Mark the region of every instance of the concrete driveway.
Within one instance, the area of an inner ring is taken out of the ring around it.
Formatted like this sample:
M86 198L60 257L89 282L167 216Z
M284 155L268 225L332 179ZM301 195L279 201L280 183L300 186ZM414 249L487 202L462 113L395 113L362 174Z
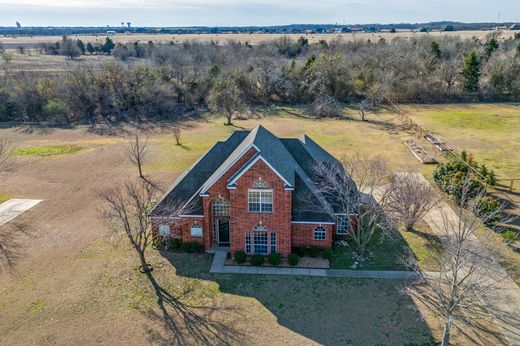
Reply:
M1 204L0 205L0 226L10 221L15 218L19 215L28 210L36 205L41 202L41 200L27 199L11 199Z

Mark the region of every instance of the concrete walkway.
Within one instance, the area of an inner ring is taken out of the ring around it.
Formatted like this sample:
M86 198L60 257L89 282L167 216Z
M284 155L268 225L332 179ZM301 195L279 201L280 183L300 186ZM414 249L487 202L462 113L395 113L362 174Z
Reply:
M387 279L411 279L416 277L415 273L404 271L381 271L359 270L316 269L312 268L284 267L265 267L249 266L225 265L225 261L227 254L227 250L216 250L215 255L210 270L211 273L231 274L270 275L302 276L325 277L352 278Z
M484 293L480 297L487 310L492 314L497 324L510 345L520 345L520 289L503 268L495 261L488 261L491 268L487 273L489 279L489 283L496 282L491 289ZM443 215L447 216L448 224L457 224L459 220L457 215L449 205L443 201L438 209L433 210L426 215L425 220L433 231L442 237L445 233L442 228L446 224L443 220ZM426 184L430 184L423 175L418 173L408 173L415 175L417 179L421 180ZM470 242L481 243L477 237L471 237ZM486 281L481 284L485 285Z
M0 205L0 226L10 221L15 218L19 215L28 210L36 205L41 202L41 200L23 199L11 199L1 204Z

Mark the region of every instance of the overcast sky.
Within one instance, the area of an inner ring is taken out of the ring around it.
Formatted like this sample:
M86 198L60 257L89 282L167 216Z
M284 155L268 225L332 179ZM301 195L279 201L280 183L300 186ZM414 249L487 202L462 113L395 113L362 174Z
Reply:
M500 21L520 21L520 0L332 0L269 0L263 1L235 0L7 0L0 0L0 26L14 26L17 20L25 26L101 26L109 24L113 26L130 21L133 26L223 26L274 25L300 23L375 23L424 22L446 20L473 22L496 21L500 12Z

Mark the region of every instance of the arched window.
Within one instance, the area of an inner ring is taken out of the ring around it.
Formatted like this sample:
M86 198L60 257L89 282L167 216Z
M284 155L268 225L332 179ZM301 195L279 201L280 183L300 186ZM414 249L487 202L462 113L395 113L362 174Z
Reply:
M159 234L162 236L169 236L170 234L170 228L168 224L163 224L159 225Z
M191 236L197 237L201 237L202 235L202 227L198 222L194 222L191 226Z
M319 226L314 230L314 240L325 240L326 238L326 231L323 227Z
M230 205L229 201L222 199L216 199L212 201L212 215L215 216L229 216L230 214Z

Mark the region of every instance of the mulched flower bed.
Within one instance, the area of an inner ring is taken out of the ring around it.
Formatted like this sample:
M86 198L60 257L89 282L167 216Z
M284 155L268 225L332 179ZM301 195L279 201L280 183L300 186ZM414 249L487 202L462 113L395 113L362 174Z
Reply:
M269 263L266 256L263 267L283 267L300 268L329 269L329 261L326 259L320 258L304 257L300 257L298 265L294 266L289 265L287 258L282 259L282 263L280 265L274 266ZM249 262L249 256L248 259L245 263L241 264L237 264L232 258L227 258L225 261L225 265L244 266L252 266Z

